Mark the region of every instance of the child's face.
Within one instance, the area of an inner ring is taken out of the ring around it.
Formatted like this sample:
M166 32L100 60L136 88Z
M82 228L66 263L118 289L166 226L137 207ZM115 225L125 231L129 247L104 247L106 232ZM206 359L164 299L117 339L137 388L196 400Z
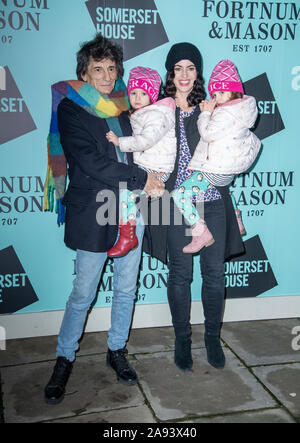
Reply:
M220 105L226 103L232 99L232 95L230 91L216 91L213 95L213 97L216 101L217 105Z
M130 103L133 109L136 110L142 108L151 104L151 100L147 93L143 90L138 88L131 90L129 97Z

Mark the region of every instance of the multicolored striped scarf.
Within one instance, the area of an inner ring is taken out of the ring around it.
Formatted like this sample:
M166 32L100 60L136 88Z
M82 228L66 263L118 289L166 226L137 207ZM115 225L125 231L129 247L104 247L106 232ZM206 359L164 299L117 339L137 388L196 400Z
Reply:
M57 110L59 104L64 98L68 98L91 114L100 118L118 117L122 112L129 110L129 105L126 86L121 78L116 83L115 87L112 93L108 95L101 93L89 84L79 80L63 81L52 85L52 110L50 130L47 140L48 156L48 165L44 196L44 210L53 212L54 208L54 191L56 195L56 202L55 211L58 215L57 222L59 226L65 222L65 208L62 202L65 193L67 173L67 164L63 149L60 140L60 135L58 127Z

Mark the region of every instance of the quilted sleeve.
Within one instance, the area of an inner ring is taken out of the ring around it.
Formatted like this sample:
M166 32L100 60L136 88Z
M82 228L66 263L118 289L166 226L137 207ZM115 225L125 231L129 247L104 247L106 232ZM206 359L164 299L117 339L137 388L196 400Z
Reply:
M197 123L199 131L202 141L209 143L216 141L231 133L231 132L235 130L235 122L229 113L225 112L219 109L212 114L206 111L201 113Z
M139 118L138 124L134 126L136 126L137 130L133 127L134 135L129 137L120 137L120 148L122 152L140 152L145 151L151 148L166 135L170 128L170 122L164 113L158 109L151 109L151 111L143 113Z

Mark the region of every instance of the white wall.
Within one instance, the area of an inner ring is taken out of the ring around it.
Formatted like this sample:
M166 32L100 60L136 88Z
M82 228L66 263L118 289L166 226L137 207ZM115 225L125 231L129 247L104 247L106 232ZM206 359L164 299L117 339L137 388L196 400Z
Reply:
M237 299L230 299L225 302L224 322L228 322L300 317L300 296L285 296L281 297L272 297ZM54 335L58 334L63 316L64 311L49 311L45 312L27 314L5 315L0 316L0 327L4 327L6 331L6 339L13 339ZM171 326L171 318L168 304L157 304L153 305L140 305L136 306L132 328L141 328L167 326ZM94 308L89 316L85 331L88 332L105 331L109 329L110 325L110 308ZM193 324L203 323L204 321L202 306L201 302L192 302L191 320Z

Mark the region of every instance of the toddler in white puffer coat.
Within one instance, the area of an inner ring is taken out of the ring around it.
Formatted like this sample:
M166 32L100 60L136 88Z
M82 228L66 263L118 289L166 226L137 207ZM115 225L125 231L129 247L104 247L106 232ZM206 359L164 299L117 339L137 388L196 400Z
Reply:
M192 198L196 197L199 202L201 195L211 186L225 186L231 183L237 174L245 172L253 163L257 156L261 146L261 142L251 130L256 120L258 113L255 99L250 96L244 95L242 84L235 66L230 60L223 60L215 67L209 82L208 88L212 99L200 103L201 113L198 120L198 127L201 138L190 163L188 167L191 171L197 171L181 184L180 188L174 191L173 196L175 202L187 222L192 228L192 241L182 251L186 253L196 253L205 246L211 246L214 242L213 236L207 227L203 216L201 217L192 202ZM233 198L237 219L241 234L246 233L241 219L241 215Z
M174 169L177 151L177 146L175 132L175 101L171 98L167 98L157 101L161 84L161 79L158 73L151 68L137 67L130 71L128 86L129 99L133 112L130 117L133 135L128 137L117 137L115 133L111 131L107 133L107 139L120 148L121 152L133 153L134 162L147 172L160 174L159 179L166 182ZM115 246L107 252L109 257L122 257L138 245L135 233L135 227L137 210L135 204L136 195L126 189L120 192L121 213L120 228L120 236ZM121 228L130 224L132 226L130 235L126 239L126 229Z

